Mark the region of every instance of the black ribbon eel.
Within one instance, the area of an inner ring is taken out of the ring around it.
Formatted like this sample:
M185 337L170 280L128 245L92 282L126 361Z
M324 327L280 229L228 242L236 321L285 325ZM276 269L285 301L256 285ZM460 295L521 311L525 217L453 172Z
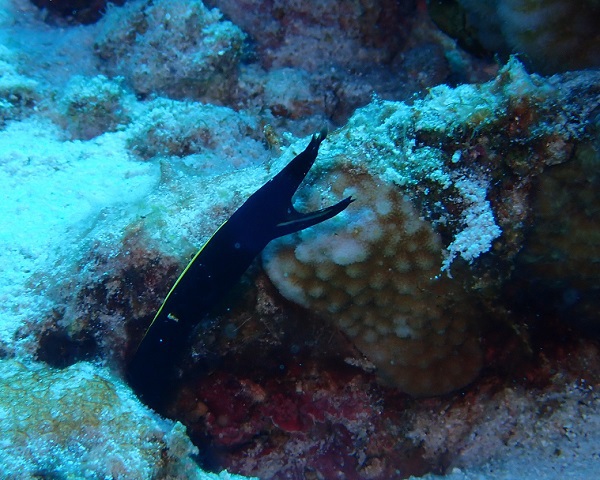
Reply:
M233 287L257 256L271 240L312 226L331 218L346 209L353 200L350 196L332 206L310 213L300 213L292 206L292 197L316 160L320 144L325 138L328 132L322 131L313 136L307 147L276 175L247 199L243 205L222 225L196 254L172 287L147 330L127 369L128 381L137 393L149 406L161 409L177 381L175 367L178 359L189 347L194 328L227 291Z

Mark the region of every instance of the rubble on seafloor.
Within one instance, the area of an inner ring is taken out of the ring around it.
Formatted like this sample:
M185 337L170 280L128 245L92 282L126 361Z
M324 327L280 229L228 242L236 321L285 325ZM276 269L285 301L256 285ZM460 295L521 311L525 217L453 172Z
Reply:
M189 456L206 469L269 478L403 479L411 475L449 474L451 478L474 478L534 464L538 475L559 478L573 465L595 472L600 375L598 334L598 187L599 73L593 70L543 77L531 74L513 57L487 82L447 86L458 71L456 51L436 39L429 24L413 36L415 25L424 26L422 3L395 2L393 11L407 28L387 43L381 37L395 29L382 12L393 2L329 3L311 11L303 2L291 2L285 12L269 2L269 16L259 9L233 10L235 2L214 2L228 17L197 2L131 1L122 11L115 6L97 25L82 27L78 55L94 60L73 66L71 79L57 66L35 71L34 43L0 37L0 169L6 194L2 203L0 319L0 420L7 435L0 448L3 473L17 471L39 476L81 475L138 478L235 478L201 472ZM357 199L346 212L322 225L272 243L223 302L200 323L173 402L159 414L182 423L169 422L142 406L122 380L126 366L160 303L191 256L236 208L305 146L307 140L281 131L305 132L323 115L341 127L331 131L294 205L306 212L353 194ZM56 32L26 7L0 0L18 14L5 27L40 29L47 58L62 58L71 46L47 40ZM407 98L410 88L433 87L406 102L370 98L372 87L401 69L410 86L389 89L384 97ZM318 55L295 56L293 49L308 50L315 37L302 34L324 29L341 41L322 44ZM140 41L162 42L176 57L159 61ZM371 51L385 58L366 80L356 92ZM133 57L149 71L132 64L121 78L112 76ZM337 58L338 69L327 77L323 66ZM259 37L266 21L281 27ZM417 74L427 57L430 70ZM224 72L234 72L220 84Z

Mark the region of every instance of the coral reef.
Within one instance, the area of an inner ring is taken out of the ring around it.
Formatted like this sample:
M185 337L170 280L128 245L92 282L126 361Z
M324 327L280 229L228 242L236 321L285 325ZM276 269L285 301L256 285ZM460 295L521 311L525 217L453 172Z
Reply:
M594 0L571 2L564 0L529 1L525 0L497 0L486 2L467 0L443 0L429 2L432 16L444 31L458 39L462 46L477 53L481 53L485 51L499 53L505 56L510 53L516 53L527 66L534 71L548 74L580 69L600 67L600 38L597 27L600 17L600 5Z
M308 135L319 129L325 117L337 125L343 124L356 108L368 104L374 91L382 98L407 99L416 92L444 81L450 74L449 63L439 45L441 40L427 20L427 15L414 0L392 1L388 0L335 2L330 0L324 2L310 1L263 2L256 0L210 0L207 5L218 7L227 17L247 33L254 53L249 59L252 63L241 65L240 81L233 92L235 103L246 108L270 110L276 119L268 121L285 131L290 131L299 136Z
M324 145L321 179L315 181L324 193L302 199L311 209L352 192L358 199L345 216L317 233L308 232L272 244L264 253L264 263L269 276L284 296L335 321L378 368L382 377L390 379L404 391L419 395L436 394L459 388L473 378L482 363L478 350L478 328L485 328L504 317L497 304L485 308L489 298L496 298L512 272L514 258L522 248L531 204L529 192L546 166L568 162L572 141L584 145L594 133L578 128L594 114L595 87L591 81L581 79L581 93L589 99L587 106L571 103L569 128L558 127L552 107L564 94L553 82L527 75L514 59L499 74L496 80L482 86L438 87L412 106L390 102L376 103L357 112L344 129L336 133L329 145ZM586 287L594 291L595 277Z
M126 232L122 243L115 252L116 245L110 246L98 244L88 257L81 259L82 269L76 275L76 280L83 288L64 283L57 294L64 300L54 308L54 317L60 317L58 321L48 322L38 328L39 344L36 353L37 358L53 366L63 368L79 360L100 360L120 371L127 353L123 339L129 336L137 338L143 334L143 329L151 319L167 292L166 287L173 280L179 266L176 260L159 252L151 247L151 242L134 227ZM64 290L71 290L74 294L73 298Z
M483 478L513 478L516 472L525 472L533 466L535 476L558 480L576 472L577 476L597 475L597 454L593 446L598 440L598 418L593 412L599 407L598 385L599 375L598 364L594 357L599 354L597 341L570 339L558 346L551 340L537 345L545 350L532 368L531 364L522 372L531 378L525 383L521 380L506 387L485 380L477 389L459 398L431 402L415 410L409 422L411 426L407 436L425 449L423 456L445 458L447 475L424 475L428 479L473 480ZM505 456L502 451L511 451Z
M393 1L383 0L364 2L353 0L341 3L332 0L320 1L283 1L263 2L252 0L233 1L229 0L209 0L206 5L218 7L225 15L250 35L255 43L258 57L262 66L268 69L287 67L297 67L303 70L314 71L327 66L364 68L366 63L373 65L391 61L407 40L409 32L406 27L415 8L414 0ZM307 53L299 56L299 51Z
M228 466L250 474L269 475L278 468L283 472L349 472L333 461L325 445L336 445L354 470L369 472L372 478L386 478L395 467L408 474L434 470L449 463L437 449L423 457L422 437L413 436L413 446L391 439L405 430L407 418L395 414L392 390L374 390L372 374L355 367L352 382L360 392L368 392L359 424L340 416L305 424L301 413L317 400L311 396L295 398L298 382L309 382L319 368L309 352L320 351L339 327L374 365L387 384L419 396L461 389L504 344L487 339L488 331L507 321L508 311L497 301L514 267L513 260L523 246L533 205L530 190L554 168L575 164L571 156L574 146L587 144L595 136L589 120L594 111L594 77L544 79L526 74L519 62L513 61L491 82L479 86L438 87L412 105L377 100L355 114L346 127L329 135L310 179L310 194L299 192L298 209L311 209L351 194L360 198L341 219L272 245L263 258L271 280L285 296L311 310L293 314L294 308L269 291L265 280L256 283L253 295L264 300L248 300L233 310L225 309L205 320L192 347L191 364L182 366L190 378L166 413L185 422L205 454L205 466ZM75 288L74 305L65 309L57 335L45 341L37 354L58 365L61 352L49 351L48 344L66 336L66 351L73 361L88 355L123 362L123 320L134 343L184 262L173 260L191 255L244 198L305 145L282 146L283 156L264 165L252 162L221 174L198 168L186 144L198 149L198 162L206 157L191 126L204 115L223 114L233 125L252 126L243 115L220 107L203 108L191 102L154 100L126 131L113 133L128 149L149 161L163 155L159 187L136 212L135 235L122 244L111 241L72 278ZM343 361L369 370L368 362L339 340L327 347L345 353L318 375L329 376L329 387L314 387L324 397L344 398L342 385L348 379ZM385 398L387 423L376 420L373 407ZM291 465L282 460L289 451L304 452L301 462ZM322 330L307 328L316 315L330 320ZM457 456L470 432L462 430L451 456ZM564 100L564 94L578 87L578 102ZM265 150L257 140L249 140L248 149L257 153ZM349 460L357 449L364 453L359 463ZM151 148L143 155L134 147L142 142ZM295 370L284 382L279 368ZM226 135L225 131L213 126L213 139ZM290 327L295 323L308 330L301 335ZM241 290L255 283L255 269ZM263 389L266 401L251 396ZM230 404L216 402L215 398L232 398ZM519 359L527 342L512 356ZM214 398L207 394L213 388L219 393Z
M18 122L10 122L0 133L0 154L2 158L0 178L9 193L0 204L3 226L0 238L3 246L0 256L3 274L0 282L3 306L8 313L0 316L0 339L11 347L7 350L12 354L31 356L37 348L35 344L45 320L55 325L56 320L52 314L57 298L50 300L53 292L60 292L64 283L56 278L72 279L82 257L102 238L107 244L115 240L138 213L135 207L111 213L111 204L133 205L153 190L159 176L159 168L135 160L128 155L123 139L119 132L98 137L89 142L65 141L63 131L41 116L33 116ZM109 220L110 225L100 231L96 230L100 219ZM93 230L99 235L88 237Z
M168 415L179 419L187 426L192 440L201 448L201 464L206 468L227 467L230 471L276 479L309 477L388 478L398 471L413 474L428 472L428 466L419 460L417 449L399 433L405 419L400 413L404 404L396 395L385 408L382 393L374 383L372 375L350 364L361 359L336 328L283 302L264 274L254 273L243 282L244 301L230 299L215 315L210 329L205 328L193 346L195 359L201 365L194 376L189 376L172 405L167 409ZM219 361L206 362L207 348Z
M186 436L183 425L158 418L139 402L127 387L104 370L85 363L76 364L64 370L54 370L39 364L26 364L13 360L0 360L0 423L3 435L0 451L0 467L5 478L68 477L79 477L85 472L85 477L142 479L155 478L180 478L203 479L234 478L203 474L189 456L198 452Z
M127 3L124 7L110 9L100 23L101 29L96 41L96 54L104 61L103 67L109 75L122 75L128 84L139 94L161 93L177 98L204 98L216 101L227 96L236 76L236 69L241 56L245 36L241 30L230 22L222 20L219 10L208 10L202 2L181 0L152 2L142 0Z
M600 377L597 342L570 338L557 346L552 335L565 335L547 325L539 330L543 338L532 338L530 345L535 353L523 361L522 345L496 342L486 352L488 371L474 387L454 395L415 400L399 395L396 390L376 387L371 375L322 354L328 348L342 352L340 340L309 316L296 314L286 320L290 310L280 306L259 305L264 299L255 306L260 315L248 316L248 306L221 313L223 320L232 322L247 344L231 337L227 346L238 351L211 373L207 372L186 384L168 412L185 423L194 442L201 446L203 465L221 467L262 478L303 478L307 476L384 479L464 469L468 472L496 457L495 468L506 468L503 464L518 456L523 463L532 462L532 456L551 457L564 473L572 456L580 455L581 471L596 471L595 463L590 461L598 437L597 416L593 413L598 401L597 388ZM307 356L297 348L312 336L316 342ZM575 426L575 419L589 417L590 424ZM262 321L267 330L257 339ZM286 336L280 348L272 348ZM267 303L278 301L275 295Z
M376 430L381 409L373 403L368 384L359 376L353 377L350 372L334 374L331 370L322 375L318 373L319 366L309 361L306 366L290 366L290 371L276 380L258 383L248 378L219 374L181 392L178 406L184 414L184 420L190 427L190 435L201 437L207 435L214 439L212 445L206 449L212 457L212 462L228 465L231 470L264 478L300 478L311 474L327 478L361 478L367 467L369 435ZM248 453L240 457L232 453L241 447ZM305 376L300 371L307 372L311 368L313 373ZM346 382L339 382L341 375Z

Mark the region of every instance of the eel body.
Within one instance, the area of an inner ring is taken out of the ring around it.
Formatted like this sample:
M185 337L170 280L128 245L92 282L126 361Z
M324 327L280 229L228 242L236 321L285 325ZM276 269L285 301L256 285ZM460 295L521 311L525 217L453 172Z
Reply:
M313 136L308 146L274 177L248 198L245 202L213 235L192 259L172 287L147 330L127 369L128 382L145 402L156 409L161 407L177 379L175 368L178 359L187 350L194 328L220 299L240 278L255 258L271 240L309 227L329 219L344 210L353 200L350 196L332 206L310 213L301 213L295 210L292 204L292 197L316 160L320 145L327 133L323 131Z

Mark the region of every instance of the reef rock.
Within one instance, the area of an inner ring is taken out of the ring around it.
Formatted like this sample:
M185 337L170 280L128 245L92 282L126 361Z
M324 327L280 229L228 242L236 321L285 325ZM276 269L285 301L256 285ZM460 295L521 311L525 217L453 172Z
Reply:
M123 7L110 9L99 24L101 28L96 44L96 53L104 62L104 68L108 74L123 76L131 87L139 94L160 93L177 98L208 98L216 100L225 94L236 77L236 68L241 57L245 34L230 22L223 20L220 12L216 9L208 10L201 1L190 2L182 0L154 2L143 0L126 3Z
M86 363L79 363L63 370L55 370L44 365L4 359L0 361L0 426L3 433L0 448L0 467L5 478L68 478L72 477L145 479L152 478L186 478L204 480L235 477L203 473L189 456L198 453L185 434L185 429L181 424L162 419L141 404L127 387L105 370Z
M481 364L477 332L504 315L502 306L485 307L489 299L497 299L513 272L514 260L525 244L530 223L535 217L534 233L555 224L552 215L563 216L555 209L539 208L530 191L548 183L561 163L577 169L573 151L587 151L594 136L593 116L598 106L597 88L592 78L578 77L579 100L565 97L573 87L569 77L546 79L528 73L513 59L492 82L481 85L439 86L412 105L378 101L356 112L346 127L331 136L331 141L323 146L318 183L320 192L301 198L307 208L315 208L352 193L358 200L344 213L325 226L271 243L263 257L267 273L284 296L334 321L379 369L381 375L407 392L419 395L434 395L462 387L473 378ZM585 299L593 303L590 293L598 283L597 275L585 276ZM593 195L570 198L582 209L595 208ZM575 249L579 236L572 234L568 237ZM584 213L587 236L591 224Z
M598 32L598 23L600 19L600 6L596 0L583 0L576 2L565 0L492 0L484 2L473 0L439 0L428 2L431 15L435 22L447 33L456 38L463 48L476 53L492 52L506 56L511 53L518 54L523 62L533 71L548 74L565 71L600 67L600 36Z
M39 96L36 90L38 86L38 82L21 73L15 53L4 45L0 45L0 127L3 127L6 121L20 118L34 107Z

